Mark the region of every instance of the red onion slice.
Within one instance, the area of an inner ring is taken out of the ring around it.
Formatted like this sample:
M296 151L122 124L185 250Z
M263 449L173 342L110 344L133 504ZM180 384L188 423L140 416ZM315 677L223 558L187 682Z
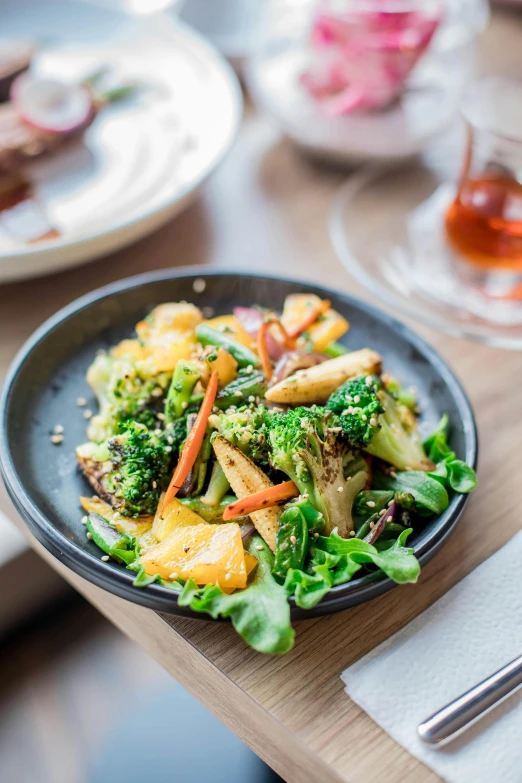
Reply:
M362 539L367 543L373 545L383 532L387 523L394 521L395 516L398 509L397 505L394 502L379 519L367 535Z
M304 369L320 364L330 358L325 354L314 352L307 352L294 351L283 354L281 358L276 366L271 380L269 385L274 385L282 380L295 373L297 370Z
M245 330L255 339L261 326L265 319L265 314L256 308L241 307L237 307L232 310ZM283 348L271 334L267 333L267 347L270 358L275 361L279 360L283 353Z
M36 128L43 131L61 134L71 133L87 125L94 109L92 96L89 90L82 85L66 84L55 79L38 77L28 74L23 74L15 80L12 86L11 97L14 105L21 118L27 123Z
M253 523L249 522L241 526L241 537L243 541L252 535L255 531L255 527Z

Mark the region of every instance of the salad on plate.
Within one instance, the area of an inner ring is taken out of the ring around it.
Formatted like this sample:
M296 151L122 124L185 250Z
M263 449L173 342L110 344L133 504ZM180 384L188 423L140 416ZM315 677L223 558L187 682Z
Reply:
M81 497L87 536L102 550L102 560L118 562L134 572L134 585L143 588L156 582L176 592L178 604L215 617L230 618L237 632L257 651L283 654L294 646L288 597L304 610L313 607L334 588L370 572L377 579L386 576L400 584L416 582L421 568L408 541L410 534L447 508L452 493L468 493L477 485L474 470L454 454L447 442L448 419L444 414L436 430L424 443L417 428L418 408L414 389L406 388L383 367L387 358L368 346L351 351L340 342L350 324L323 299L313 294L287 295L281 314L258 307L236 307L233 313L210 318L189 302L159 304L136 327L136 335L95 356L86 378L98 400L100 410L93 416L86 410L88 441L75 449L79 466L96 495Z

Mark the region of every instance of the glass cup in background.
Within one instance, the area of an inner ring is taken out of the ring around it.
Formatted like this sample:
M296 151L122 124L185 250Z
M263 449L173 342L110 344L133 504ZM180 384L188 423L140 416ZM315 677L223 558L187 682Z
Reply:
M273 117L285 135L308 152L342 163L402 161L416 155L451 125L457 116L463 88L470 78L476 37L485 27L490 16L486 0L267 0L261 20L258 40L247 70L247 83L257 104Z
M330 216L330 237L341 261L357 279L399 312L454 335L469 337L497 346L522 351L522 81L500 78L489 78L471 83L462 94L461 111L464 122L462 138L445 137L422 156L402 167L367 167L349 178L338 194Z
M449 245L461 259L475 265L475 281L485 283L493 275L498 283L499 273L506 273L506 294L522 297L522 82L505 79L489 78L471 85L465 93L462 112L467 126L468 141L457 193L445 216L445 229Z

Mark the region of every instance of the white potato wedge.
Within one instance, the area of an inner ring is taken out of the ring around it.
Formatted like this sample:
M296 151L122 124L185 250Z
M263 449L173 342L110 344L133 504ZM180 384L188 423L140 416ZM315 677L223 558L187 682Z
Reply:
M213 447L217 458L236 496L240 499L272 486L272 482L253 461L223 437L219 436L213 442ZM272 507L252 513L250 517L258 532L271 549L275 552L278 521L282 510L278 507Z
M270 402L295 404L316 403L324 403L330 395L347 379L366 374L377 374L381 372L382 358L378 353L370 349L365 348L327 361L307 369L299 371L268 389L265 396Z

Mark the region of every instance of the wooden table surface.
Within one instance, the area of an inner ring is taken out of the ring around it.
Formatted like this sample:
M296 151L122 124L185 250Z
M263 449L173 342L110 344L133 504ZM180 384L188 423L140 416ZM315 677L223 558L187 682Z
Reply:
M412 619L512 537L520 527L519 423L522 418L522 356L434 333L417 325L417 329L448 360L469 395L477 416L481 448L479 486L448 545L424 569L418 585L401 587L360 607L331 616L298 623L295 650L283 657L266 657L249 650L229 626L164 616L131 604L98 589L68 571L33 542L42 555L119 628L139 643L290 783L349 781L353 783L433 783L440 779L399 746L344 694L340 672ZM3 374L18 347L45 318L77 296L116 279L156 268L196 264L295 275L371 299L341 268L327 239L327 214L344 174L303 160L257 113L248 109L237 143L226 161L186 213L150 237L110 257L64 274L0 288L0 370ZM522 17L498 11L480 46L479 72L518 75L522 72ZM0 497L0 506L16 519L5 496Z

